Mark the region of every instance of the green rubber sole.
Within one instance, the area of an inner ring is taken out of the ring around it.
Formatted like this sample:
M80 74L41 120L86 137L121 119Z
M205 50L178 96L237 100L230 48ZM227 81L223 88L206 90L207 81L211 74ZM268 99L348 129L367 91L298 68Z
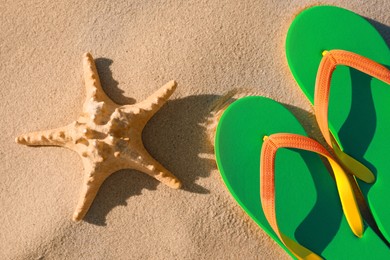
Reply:
M390 143L390 86L380 81L353 69L343 66L338 66L332 77L329 107L329 128L344 151L367 166L376 176L375 184L369 185L360 181L360 185L379 228L389 242L390 240L390 209L389 205L390 191L390 161L389 157ZM364 18L348 10L332 6L316 6L303 11L296 17L288 31L286 42L286 55L290 69L300 87L313 104L313 100L316 74L324 50L340 49L354 52L367 57L388 67L390 63L390 51L384 40L374 27Z
M275 162L276 168L275 176L276 194L276 213L280 229L285 234L311 250L327 259L370 259L374 253L379 259L390 255L390 250L376 235L370 228L365 231L365 235L361 240L354 236L350 229L342 212L340 202L334 181L318 155L309 152L292 149L280 149L277 154ZM263 136L278 133L293 133L307 136L304 129L294 116L282 105L270 99L262 97L246 97L236 101L228 107L221 117L217 129L215 143L215 149L218 168L228 189L238 203L251 218L283 248L289 253L270 227L263 213L260 200L260 153L263 141Z

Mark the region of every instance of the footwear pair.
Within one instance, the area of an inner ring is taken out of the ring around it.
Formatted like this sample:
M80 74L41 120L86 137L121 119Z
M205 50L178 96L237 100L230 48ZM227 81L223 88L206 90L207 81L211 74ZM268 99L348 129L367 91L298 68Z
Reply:
M314 106L316 118L326 142L333 151L333 155L317 142L309 138L298 120L281 104L265 97L248 97L240 99L229 106L223 114L218 125L215 142L217 164L226 185L235 199L257 224L294 258L303 259L390 259L390 248L374 231L370 226L364 226L355 195L360 190L353 187L360 187L378 226L386 239L390 242L390 207L387 202L390 197L390 162L387 155L390 147L388 136L390 132L390 72L386 67L390 64L390 51L383 38L367 20L350 11L332 6L317 6L305 10L296 17L288 32L286 43L286 53L289 66L298 84ZM330 167L326 167L318 154L329 161Z

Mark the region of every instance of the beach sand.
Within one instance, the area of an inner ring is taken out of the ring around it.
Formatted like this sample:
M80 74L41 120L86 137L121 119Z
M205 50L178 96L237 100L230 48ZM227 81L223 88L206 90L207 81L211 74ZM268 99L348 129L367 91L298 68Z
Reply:
M44 1L2 1L0 5L0 95L1 101L0 170L0 259L289 259L288 255L247 216L234 200L225 187L217 169L209 136L213 129L213 122L209 119L214 104L227 92L235 88L245 87L256 94L270 97L287 105L298 117L312 135L319 137L318 131L310 105L293 79L286 62L284 44L288 28L296 13L318 1L142 1ZM133 170L121 170L106 180L85 219L79 223L72 222L71 218L79 196L83 170L81 160L77 154L67 149L52 147L33 148L16 144L14 138L23 133L62 126L77 119L84 101L85 91L82 81L82 54L90 51L95 58L104 90L116 103L125 104L142 100L170 80L176 80L179 86L171 99L149 122L143 133L144 144L149 152L184 183L182 190L173 190L146 175ZM390 38L390 1L347 1L322 1L344 7L371 19L388 42Z

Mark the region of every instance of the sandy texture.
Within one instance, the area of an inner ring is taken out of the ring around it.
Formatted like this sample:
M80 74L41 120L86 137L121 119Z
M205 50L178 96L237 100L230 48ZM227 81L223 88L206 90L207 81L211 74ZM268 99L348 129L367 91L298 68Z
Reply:
M224 187L213 159L213 147L209 142L203 125L214 103L226 92L236 87L248 87L258 94L271 97L288 105L310 131L317 133L310 106L296 85L288 69L283 48L287 29L295 14L317 1L144 1L51 1L1 1L0 2L0 94L1 100L0 173L0 259L286 259L288 255L281 249L245 215ZM144 144L150 153L183 182L183 190L171 190L150 177L133 170L124 170L112 175L103 185L84 221L78 224L70 220L79 195L83 169L79 156L70 150L53 147L31 148L16 144L13 139L21 133L62 126L74 121L80 113L85 95L82 79L82 54L88 50L95 56L103 87L108 96L120 104L130 104L145 98L171 79L178 81L178 89L169 101L146 126L143 134ZM348 1L329 1L371 18L386 39L390 39L390 1Z

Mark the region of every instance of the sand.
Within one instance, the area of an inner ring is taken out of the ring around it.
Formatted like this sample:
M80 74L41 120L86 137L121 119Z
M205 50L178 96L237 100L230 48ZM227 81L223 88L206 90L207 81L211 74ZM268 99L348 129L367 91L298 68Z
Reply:
M0 259L288 259L288 255L251 220L235 202L224 186L216 166L207 129L213 129L208 119L213 106L227 91L238 87L245 87L257 94L273 98L287 105L298 116L309 131L318 134L310 105L295 83L287 65L284 50L284 41L289 24L299 11L318 1L115 1L22 1L0 1L0 95L1 101L0 170ZM84 221L80 223L71 222L71 217L79 195L83 170L81 161L77 154L69 150L53 147L33 148L17 145L13 139L21 133L62 126L75 120L80 112L85 92L82 82L82 54L88 51L94 55L104 90L118 104L133 103L146 97L172 78L178 82L178 89L163 109L157 113L144 130L143 137L147 150L183 182L183 190L173 190L144 174L131 170L125 170L115 173L105 182ZM347 8L371 19L386 39L390 41L390 1L348 1L327 1Z

